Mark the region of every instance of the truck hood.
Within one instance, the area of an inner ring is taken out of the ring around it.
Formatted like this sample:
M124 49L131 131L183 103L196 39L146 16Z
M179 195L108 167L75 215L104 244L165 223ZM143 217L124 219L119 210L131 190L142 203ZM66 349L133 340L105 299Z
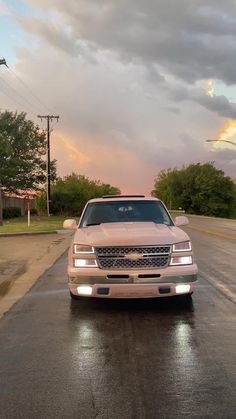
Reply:
M74 243L97 246L111 246L156 245L172 244L183 241L189 240L188 235L181 229L175 226L169 226L162 224L156 224L152 222L127 222L121 223L106 223L94 226L79 228L76 232L74 238Z

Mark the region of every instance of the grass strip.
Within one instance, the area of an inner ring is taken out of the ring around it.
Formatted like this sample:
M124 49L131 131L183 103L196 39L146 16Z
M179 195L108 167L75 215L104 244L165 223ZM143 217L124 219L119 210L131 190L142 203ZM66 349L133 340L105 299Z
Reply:
M58 230L63 230L63 221L67 218L63 216L59 217L57 216L45 217L41 217L35 216L31 218L29 227L28 225L28 221L27 217L18 218L4 221L3 226L0 226L0 234L13 233L21 233L42 232L48 232Z

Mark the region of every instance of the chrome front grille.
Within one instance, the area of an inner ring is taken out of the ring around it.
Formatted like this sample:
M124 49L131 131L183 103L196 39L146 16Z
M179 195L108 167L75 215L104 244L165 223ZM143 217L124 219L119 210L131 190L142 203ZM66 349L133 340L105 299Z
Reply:
M169 256L171 251L171 247L167 245L163 246L156 246L118 247L96 247L95 252L97 257L98 265L101 269L150 269L163 268L168 265ZM135 260L131 256L136 255ZM129 254L131 257L129 259ZM140 258L137 257L140 255Z

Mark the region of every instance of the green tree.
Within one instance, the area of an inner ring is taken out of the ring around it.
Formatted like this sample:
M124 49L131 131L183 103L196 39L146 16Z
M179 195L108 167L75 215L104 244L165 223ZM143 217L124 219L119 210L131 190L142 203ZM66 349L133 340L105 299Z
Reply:
M231 204L230 211L232 218L235 218L236 220L236 179L234 179L234 198Z
M7 193L12 192L20 195L23 191L40 189L45 184L46 176L45 178L46 165L45 161L46 147L46 140L45 133L41 132L38 126L31 121L26 119L26 114L6 111L0 113L0 226L2 223L2 193ZM56 174L55 160L52 164L52 177L55 178Z
M47 212L47 201L46 192L43 191L39 193L35 200L35 207L37 211L40 215L42 214L46 214Z
M91 180L85 176L74 173L63 178L58 178L52 187L51 198L52 198L51 209L53 214L66 214L78 216L80 215L85 204L88 200L97 197L101 197L102 195L121 194L119 189L108 184L105 184L98 181ZM41 194L36 200L36 208L41 211L47 207L45 207L46 199L45 195Z
M213 163L209 162L204 164L199 163L190 165L181 169L170 169L162 171L158 174L154 184L153 196L156 196L163 200L170 209L184 208L186 212L204 215L215 216L228 217L232 216L234 210L235 194L235 186L233 181L229 177L225 176L223 171L215 168Z

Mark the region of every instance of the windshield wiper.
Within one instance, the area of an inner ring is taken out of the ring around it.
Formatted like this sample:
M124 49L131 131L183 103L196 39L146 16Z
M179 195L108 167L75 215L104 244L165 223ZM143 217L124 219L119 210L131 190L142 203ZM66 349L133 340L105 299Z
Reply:
M94 226L102 224L100 223L90 223L85 225L87 226L85 227L90 226Z

